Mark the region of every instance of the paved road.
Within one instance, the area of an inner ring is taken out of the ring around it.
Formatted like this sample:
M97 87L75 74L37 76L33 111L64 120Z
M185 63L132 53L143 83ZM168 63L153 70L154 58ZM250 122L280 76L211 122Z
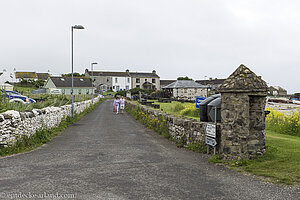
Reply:
M36 194L57 195L72 194L76 195L76 199L180 199L264 199L299 199L300 195L299 190L283 187L261 182L251 177L242 175L219 166L207 162L208 156L177 148L174 144L158 135L154 132L146 129L126 113L117 115L112 113L111 102L104 102L92 112L87 115L80 121L70 127L49 143L34 151L0 159L0 198L9 199L8 195L13 194L32 196Z

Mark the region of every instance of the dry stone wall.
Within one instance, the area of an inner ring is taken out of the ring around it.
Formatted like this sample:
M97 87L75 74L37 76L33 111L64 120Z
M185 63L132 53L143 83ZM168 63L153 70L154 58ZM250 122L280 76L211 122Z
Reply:
M194 119L184 118L177 117L166 113L161 111L155 110L146 106L140 105L136 103L128 101L126 102L128 107L132 110L137 109L139 106L139 110L147 115L152 119L157 120L161 120L161 117L165 119L167 124L169 134L174 140L182 142L184 146L186 146L190 144L194 144L205 145L205 131L207 123L208 122L199 122ZM217 127L217 135L220 135L220 124L218 124ZM218 144L217 147L218 149Z
M68 116L71 116L71 109L72 109L71 105L66 105L58 107L48 107L40 109L34 109L31 111L21 112L13 110L10 110L0 114L0 147L6 147L14 143L19 138L26 136L30 137L37 131L43 128L50 129L55 127L59 125L62 120ZM88 101L78 102L74 103L74 113L78 114L82 112L92 104L92 100L86 100ZM98 102L101 97L94 98L94 102Z

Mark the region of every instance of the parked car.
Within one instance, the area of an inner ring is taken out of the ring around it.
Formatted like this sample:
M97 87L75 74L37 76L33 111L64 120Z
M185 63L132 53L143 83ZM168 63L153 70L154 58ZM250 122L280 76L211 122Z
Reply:
M6 98L10 99L9 102L17 102L25 104L26 103L36 103L36 101L34 99L30 98L27 97L22 95L17 92L13 91L5 91ZM3 89L2 91L1 89L1 96L4 92Z

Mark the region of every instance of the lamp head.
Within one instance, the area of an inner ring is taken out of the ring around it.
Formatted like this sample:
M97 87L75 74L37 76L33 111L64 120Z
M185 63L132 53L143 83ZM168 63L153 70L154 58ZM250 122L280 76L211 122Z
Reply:
M74 29L86 29L81 25L75 25L71 27Z
M97 64L99 63L96 62L91 63L92 65Z

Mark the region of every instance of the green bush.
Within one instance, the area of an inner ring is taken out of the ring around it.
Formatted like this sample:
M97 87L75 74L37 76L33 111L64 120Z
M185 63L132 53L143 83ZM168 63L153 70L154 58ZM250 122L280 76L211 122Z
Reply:
M285 114L281 112L267 108L270 112L270 114L268 114L265 121L266 123L266 129L274 131L278 133L296 136L300 137L300 108L296 109L298 110L294 112L289 114Z
M126 97L126 91L119 91L114 95L116 98L117 95L120 96Z
M173 110L174 112L178 112L184 109L186 107L181 103L176 102L174 107Z

